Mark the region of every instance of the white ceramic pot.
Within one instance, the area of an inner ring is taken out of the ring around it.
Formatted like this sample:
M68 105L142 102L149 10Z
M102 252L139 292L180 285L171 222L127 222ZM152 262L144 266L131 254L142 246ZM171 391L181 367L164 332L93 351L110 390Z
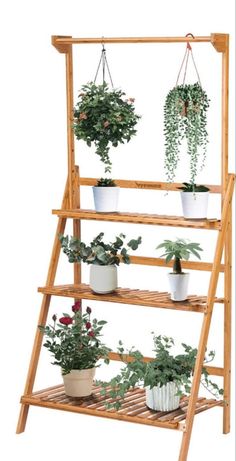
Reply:
M117 288L118 284L117 270L117 266L113 265L107 265L103 266L94 264L90 266L90 286L92 290L96 293L103 294L113 292Z
M175 382L170 382L161 387L159 385L152 388L151 390L149 385L145 388L146 392L146 405L151 409L158 411L171 411L179 408L180 396L175 396L178 391L178 387Z
M174 273L169 273L168 276L170 286L171 298L174 301L183 301L187 299L188 293L189 273L176 274Z
M71 372L65 375L62 375L64 383L65 390L65 394L69 396L76 397L83 397L91 395L92 391L93 380L95 373L96 368L89 368L91 369L79 370L71 370Z
M95 209L98 212L116 212L118 207L118 203L119 193L120 188L117 186L109 187L105 187L93 186L93 190Z
M206 219L207 217L208 200L209 196L209 192L185 192L181 191L181 197L183 212L184 217L190 219Z

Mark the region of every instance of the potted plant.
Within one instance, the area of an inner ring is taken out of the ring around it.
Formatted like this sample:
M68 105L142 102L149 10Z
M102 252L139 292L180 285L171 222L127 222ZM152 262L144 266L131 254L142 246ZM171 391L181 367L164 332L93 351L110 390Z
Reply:
M129 249L136 250L140 244L142 240L140 236L136 239L131 239L125 247L124 240L127 237L123 234L116 236L115 241L107 243L103 242L104 233L102 232L97 235L89 245L87 245L78 238L60 235L59 237L63 251L68 257L69 262L74 263L81 262L81 261L91 265L90 268L90 288L96 293L109 293L115 290L118 286L117 273L117 268L122 260L126 264L130 264Z
M207 122L207 110L209 106L209 99L199 82L193 84L186 84L176 85L167 95L164 108L164 125L165 147L165 169L168 182L173 182L178 164L180 153L180 146L185 138L187 142L187 153L190 158L190 183L195 184L200 162L200 169L204 168L208 143Z
M163 255L166 259L166 263L169 263L174 258L173 267L173 272L168 274L169 284L170 282L171 299L174 301L183 301L187 299L189 278L189 273L182 272L181 261L183 259L188 261L191 253L199 259L201 259L198 251L204 251L200 248L199 243L192 243L186 240L182 239L177 239L176 241L164 240L164 242L157 246L157 249L164 248L165 251Z
M96 367L101 366L97 364L99 359L103 358L105 363L109 363L108 353L111 350L103 344L101 340L101 331L103 327L107 322L102 320L99 321L95 318L91 319L91 308L87 307L85 313L82 313L81 306L81 301L77 301L72 307L72 314L64 313L57 323L57 315L52 316L53 323L46 326L39 325L40 331L45 335L46 339L43 347L47 348L54 358L53 365L61 366L62 375L65 387L65 392L68 396L77 397L82 397L90 395L92 391L93 378L94 378Z
M114 180L110 178L102 178L97 181L96 186L93 186L93 192L95 208L96 212L113 212L117 211L118 206L119 188L116 184Z
M182 191L181 193L181 197L183 212L184 217L188 219L206 219L207 217L208 200L209 196L209 190L206 186L202 185L198 185L190 183L184 182L182 187L178 188Z
M108 382L102 382L102 387L101 394L111 397L107 402L107 407L119 410L126 392L130 389L139 386L144 387L146 394L146 405L153 410L160 411L171 411L177 409L180 403L180 398L183 394L189 394L191 390L191 381L193 374L197 353L197 349L182 343L183 353L174 356L171 352L174 342L173 338L159 335L159 337L152 333L154 346L154 358L147 362L141 352L133 348L124 355L124 348L121 340L119 343L118 352L125 366L120 371L118 375L114 377ZM202 385L216 397L222 394L223 390L219 388L216 384L209 380L207 371L205 367L202 368ZM205 358L205 363L212 361L216 354L211 350Z

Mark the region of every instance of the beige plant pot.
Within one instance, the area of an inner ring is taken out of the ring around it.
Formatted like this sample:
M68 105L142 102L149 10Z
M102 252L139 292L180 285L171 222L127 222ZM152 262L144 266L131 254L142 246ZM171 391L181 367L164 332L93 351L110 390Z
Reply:
M90 266L90 287L95 293L104 294L112 292L116 289L118 284L117 271L117 266L113 265L105 265L105 266L94 264Z
M62 375L64 383L65 390L65 394L72 397L83 397L91 395L92 391L93 380L95 373L96 367L88 369L82 370L71 370L71 372L65 375Z

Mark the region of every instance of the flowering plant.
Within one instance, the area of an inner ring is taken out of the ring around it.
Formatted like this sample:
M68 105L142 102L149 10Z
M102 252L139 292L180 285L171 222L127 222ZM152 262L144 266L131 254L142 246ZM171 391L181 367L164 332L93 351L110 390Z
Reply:
M134 98L124 99L125 94L123 91L116 89L109 90L108 85L104 82L101 86L94 83L89 83L83 86L78 101L74 110L74 123L73 127L75 135L78 140L83 139L89 147L94 143L96 149L96 153L105 166L105 173L111 173L111 168L112 164L109 155L110 146L117 147L119 143L129 142L132 136L136 134L136 125L140 116L135 114L134 104Z
M61 366L63 376L73 370L80 370L93 368L99 359L103 358L105 363L109 363L108 353L111 350L101 342L101 331L103 327L107 322L103 320L91 319L91 308L87 307L83 315L81 308L81 301L77 301L72 307L72 315L64 313L57 324L57 315L52 315L53 324L45 326L40 325L39 329L47 338L44 346L51 352L55 359L52 364Z

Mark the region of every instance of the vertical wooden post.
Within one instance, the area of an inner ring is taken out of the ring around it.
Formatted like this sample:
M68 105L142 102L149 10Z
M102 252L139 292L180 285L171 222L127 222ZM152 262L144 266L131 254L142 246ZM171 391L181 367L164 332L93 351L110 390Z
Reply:
M75 180L74 185L75 191L74 189L75 199L75 204L76 208L80 208L80 189L79 172L79 168L77 165L75 168ZM74 284L80 284L81 282L81 263L75 263L74 266ZM73 235L78 238L81 238L81 221L77 219L73 219Z
M224 308L224 396L225 404L223 412L223 433L228 433L230 430L230 398L231 348L231 294L232 276L231 272L232 256L232 207L230 204L230 209L224 249L224 261L225 265L224 282L224 297L225 301ZM228 179L228 120L229 90L229 37L228 34L225 38L225 48L222 54L222 179L222 207L225 196Z
M75 207L75 164L74 141L74 135L72 127L73 123L73 109L74 105L73 96L73 62L72 45L68 45L66 53L66 84L67 106L67 138L68 160L68 170L69 192L69 208L72 209Z

